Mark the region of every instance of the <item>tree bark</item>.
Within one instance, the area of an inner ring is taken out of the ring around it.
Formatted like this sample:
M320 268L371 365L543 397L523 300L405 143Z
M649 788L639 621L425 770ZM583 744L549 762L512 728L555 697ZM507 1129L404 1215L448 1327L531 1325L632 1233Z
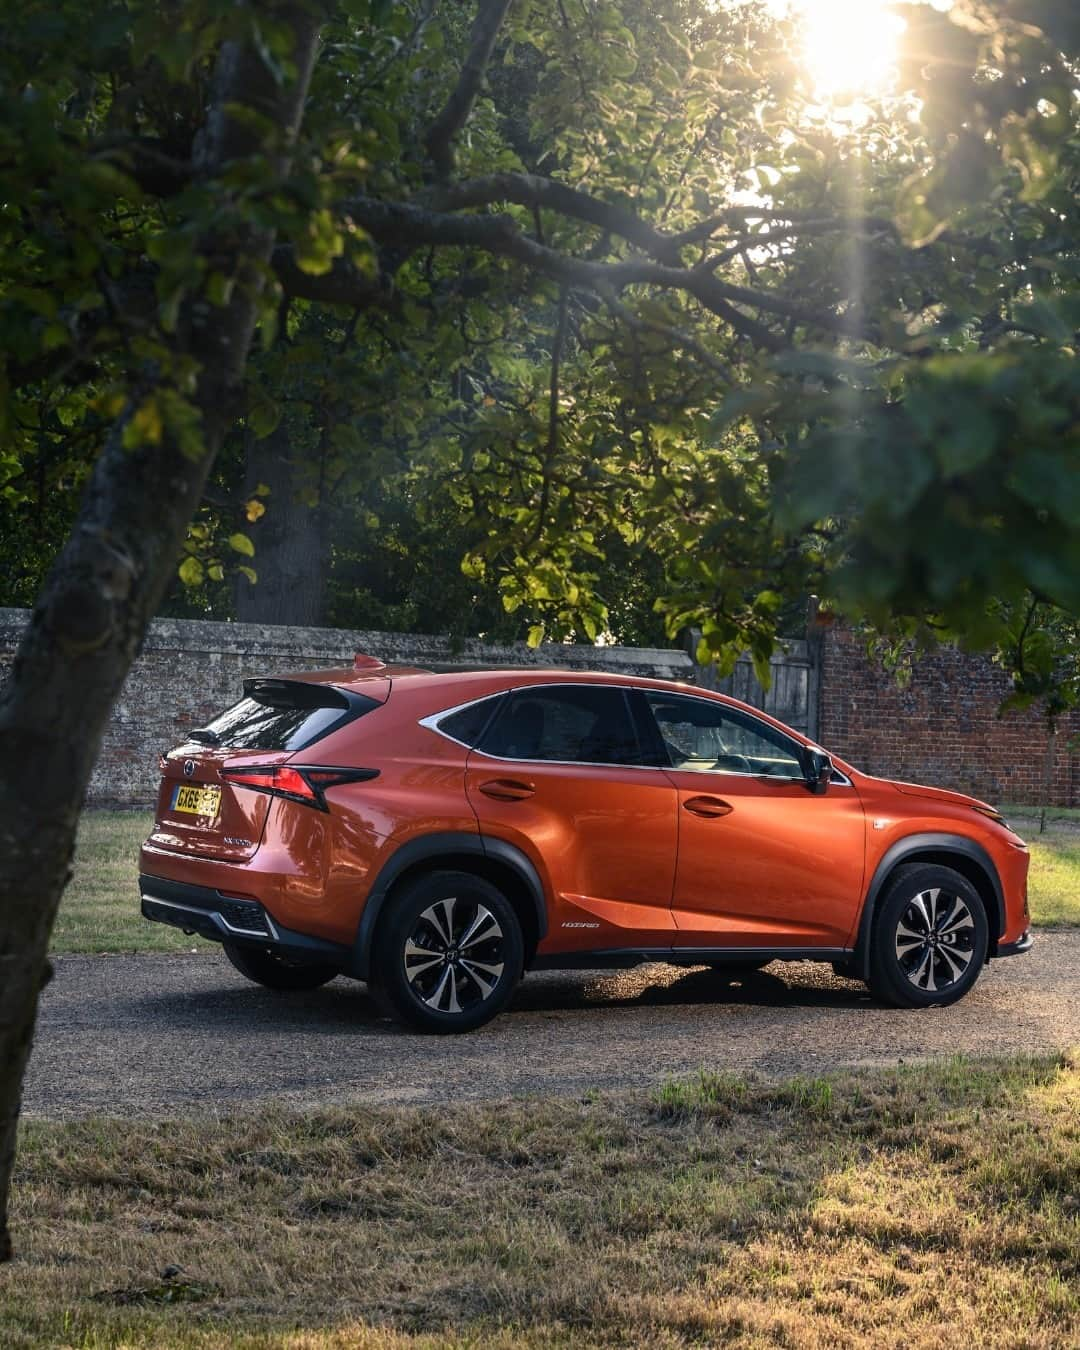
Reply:
M311 475L311 455L295 461L286 418L271 435L248 446L245 475L245 494L252 497L261 483L271 490L263 500L267 511L258 521L246 528L256 547L254 563L258 581L253 584L242 574L237 576L234 588L235 613L238 621L261 624L318 625L324 623L329 546L325 502L321 484L302 481ZM319 495L313 505L300 498L305 485Z
M235 277L231 301L217 308L196 292L182 309L173 347L175 356L193 360L199 373L192 400L202 418L203 454L189 458L166 436L158 443L124 447L123 431L143 399L170 388L167 373L151 371L108 437L90 480L73 531L43 588L0 700L0 1258L11 1258L8 1205L22 1083L32 1041L39 993L48 976L47 945L71 861L78 817L106 721L173 571L189 523L227 426L235 413L273 235L266 230L236 224L235 215L226 228L206 228L199 247L213 269ZM313 9L274 5L274 18L293 28L296 78L279 86L253 46L229 41L218 52L207 123L193 157L192 174L211 181L230 160L269 152L274 170L282 174L288 166L315 58L318 24ZM271 125L278 134L266 145L255 126ZM259 114L266 122L233 116L237 106Z

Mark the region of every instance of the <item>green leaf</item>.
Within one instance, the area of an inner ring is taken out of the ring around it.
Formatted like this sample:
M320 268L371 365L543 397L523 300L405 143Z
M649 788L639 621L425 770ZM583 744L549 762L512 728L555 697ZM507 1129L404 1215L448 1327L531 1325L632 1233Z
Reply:
M343 235L330 211L325 209L311 212L306 221L306 232L293 242L297 264L302 271L312 275L321 275L331 271L335 259L343 255L345 244Z
M249 537L245 534L238 532L229 536L228 541L231 548L236 552L252 558L255 554L255 548L253 543Z
M180 580L188 587L198 586L204 579L204 570L200 561L192 556L188 556L181 563L178 569Z
M236 279L219 272L212 272L207 280L206 287L207 298L215 307L224 308L230 301Z
M156 445L161 443L164 425L160 403L155 395L149 395L136 410L125 425L122 437L123 446L128 450L146 444Z

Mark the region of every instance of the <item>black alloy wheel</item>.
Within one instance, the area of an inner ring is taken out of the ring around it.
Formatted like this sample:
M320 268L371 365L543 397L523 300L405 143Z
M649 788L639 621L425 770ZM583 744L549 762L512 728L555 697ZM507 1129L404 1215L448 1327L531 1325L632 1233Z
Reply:
M986 960L989 932L984 903L972 883L953 869L940 865L915 863L898 868L889 881L876 916L871 954L870 987L878 997L897 1006L922 1007L949 1004L964 996L974 984Z
M489 1021L506 1005L522 974L524 952L521 926L509 901L494 885L469 873L442 871L429 873L406 885L391 901L377 931L372 958L372 983L395 1016L421 1030L440 1033L469 1031Z

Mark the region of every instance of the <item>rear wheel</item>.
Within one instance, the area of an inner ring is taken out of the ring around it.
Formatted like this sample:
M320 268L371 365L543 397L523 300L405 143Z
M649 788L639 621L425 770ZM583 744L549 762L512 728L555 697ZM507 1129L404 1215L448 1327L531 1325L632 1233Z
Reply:
M506 1005L523 971L524 948L520 924L511 904L495 886L481 878L464 872L442 871L427 874L408 884L391 901L380 922L373 949L372 976L374 985L395 1016L421 1030L438 1033L464 1032L485 1024Z
M307 990L316 988L328 982L340 973L339 968L329 965L292 961L269 948L229 943L223 943L224 951L231 964L249 980L269 988L280 990Z
M876 996L897 1006L922 1007L949 1004L958 1000L973 986L985 962L990 935L985 910L977 890L963 875L945 866L918 863L899 868L890 880L875 919L870 961L870 987Z

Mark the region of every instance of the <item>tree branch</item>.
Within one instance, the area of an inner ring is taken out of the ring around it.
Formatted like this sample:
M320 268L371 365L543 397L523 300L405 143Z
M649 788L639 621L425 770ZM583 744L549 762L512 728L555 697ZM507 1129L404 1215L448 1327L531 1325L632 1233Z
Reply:
M425 147L440 179L448 178L454 167L453 142L468 118L476 99L497 37L512 0L480 0L471 31L469 50L455 86L441 112L429 129L425 138Z
M527 236L510 215L499 213L475 216L457 216L406 203L384 201L357 195L344 204L341 211L383 243L471 248L512 259L566 285L597 291L617 291L628 285L643 284L661 289L685 291L711 312L773 351L782 341L732 308L735 303L792 319L807 326L847 336L875 337L868 327L854 324L851 317L826 309L811 309L769 293L725 282L712 275L711 260L697 268L675 267L645 258L609 263L594 262L562 253Z
M328 272L316 275L303 271L296 262L294 249L288 245L277 245L271 255L271 265L286 294L291 297L329 304L339 304L358 309L374 308L395 309L398 303L396 291L381 278L365 275L348 263L338 259Z
M89 145L88 150L91 158L110 161L131 177L142 191L156 197L173 197L190 183L194 175L191 162L171 156L164 148L164 143L151 138L134 136L113 136L104 138Z
M549 507L553 467L558 450L560 369L563 346L566 339L568 294L564 286L560 291L557 321L552 350L550 377L548 435L543 461L542 486L535 530L529 546L535 545L542 536Z
M734 383L734 373L726 363L707 349L694 337L678 327L643 318L635 313L631 308L611 295L606 295L602 298L612 313L630 329L659 336L672 345L679 347L691 353L704 365L728 384ZM770 341L774 335L769 334Z
M536 209L547 208L567 217L580 220L625 239L653 257L676 266L680 263L679 249L673 237L655 229L632 210L604 201L578 189L540 175L507 172L469 180L442 187L426 196L425 204L436 210L449 212L502 202L507 202Z

